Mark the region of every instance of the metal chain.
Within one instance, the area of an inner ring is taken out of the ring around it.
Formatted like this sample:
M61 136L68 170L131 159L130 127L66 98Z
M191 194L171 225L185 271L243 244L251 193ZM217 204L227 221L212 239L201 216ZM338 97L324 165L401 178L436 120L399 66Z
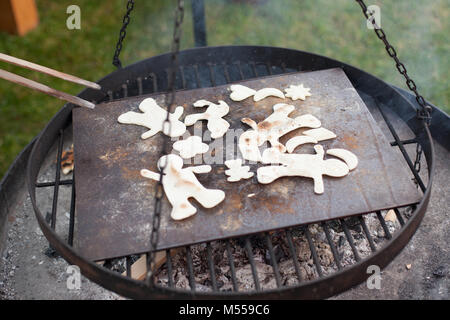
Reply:
M374 30L378 38L383 41L386 50L389 56L394 59L398 72L403 75L406 80L406 84L411 91L415 94L416 100L420 107L417 111L417 119L424 121L425 126L429 126L431 123L431 112L432 108L428 105L422 95L419 94L417 87L414 81L408 76L407 70L405 66L399 59L396 51L394 47L388 41L385 33L381 27L377 25L375 18L372 12L368 9L363 0L354 0L360 5L364 15L374 26ZM417 142L416 149L416 158L414 164L414 169L418 174L421 168L421 163L420 163L423 150L419 142Z
M163 123L163 132L171 132L171 123L169 118L175 99L175 86L176 74L178 67L178 57L180 46L181 30L184 14L184 0L179 0L175 12L175 21L172 46L171 51L171 67L168 74L168 89L165 98L165 104L167 107L167 116ZM153 272L154 262L159 236L159 232L161 216L162 200L164 193L162 181L167 163L167 158L165 158L166 161L159 161L158 165L160 177L156 185L155 194L155 199L154 212L152 222L152 229L150 239L151 248L147 255L147 275L146 279L148 285L154 285L154 276ZM163 142L161 155L160 159L168 154L168 150L167 150L169 139L168 135L163 134Z
M116 47L112 64L118 68L122 68L122 65L120 60L119 57L121 50L122 50L123 42L126 36L126 29L130 21L130 14L134 7L134 2L133 0L129 0L127 4L127 9L126 13L123 18L123 21L122 26L119 33L119 38Z
M387 39L386 35L382 28L377 25L374 17L372 12L368 9L363 0L355 0L361 6L364 16L373 24L375 33L381 41L382 40L385 45L385 48L389 56L394 59L398 72L403 75L406 80L406 84L411 91L415 94L417 103L420 105L421 109L417 109L417 115L418 119L423 120L426 125L430 125L431 121L431 108L426 102L422 95L419 94L417 87L414 81L408 76L407 70L405 66L399 59L396 52L395 48L391 45Z

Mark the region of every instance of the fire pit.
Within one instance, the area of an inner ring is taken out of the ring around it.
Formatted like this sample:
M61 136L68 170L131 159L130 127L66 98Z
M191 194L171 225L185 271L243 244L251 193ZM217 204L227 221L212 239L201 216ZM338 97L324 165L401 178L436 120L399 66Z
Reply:
M365 103L378 125L391 142L392 152L398 153L423 193L420 203L416 206L396 208L388 212L382 211L279 230L273 230L244 237L188 245L160 252L161 263L155 273L156 285L150 286L134 277L133 263L140 258L134 255L112 259L99 264L88 260L73 248L76 197L73 178L61 178L61 154L72 142L72 105L66 105L50 122L35 142L29 159L27 181L32 203L40 226L50 243L69 263L78 265L84 275L108 289L132 298L324 298L345 290L368 278L367 268L371 265L385 267L406 244L417 228L425 212L430 196L433 167L433 147L429 130L416 116L415 107L399 91L371 75L341 62L309 53L281 48L247 46L195 48L180 52L176 89L213 87L251 78L302 71L313 71L341 67ZM87 89L79 97L98 103L122 98L167 91L167 70L170 64L170 55L160 55L118 70L98 82L106 89L102 93ZM47 220L40 205L40 198L52 196L53 205ZM60 188L71 188L70 202L64 204L57 202ZM60 218L64 205L71 215L66 223ZM425 158L414 160L417 145L421 147ZM57 156L56 165L50 156L55 148ZM48 167L54 168L53 178L49 179Z

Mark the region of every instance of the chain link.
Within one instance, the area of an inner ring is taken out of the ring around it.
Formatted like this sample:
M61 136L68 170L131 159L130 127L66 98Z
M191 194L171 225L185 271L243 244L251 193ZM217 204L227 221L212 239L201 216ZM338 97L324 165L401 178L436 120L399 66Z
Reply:
M368 9L363 0L354 0L360 5L364 15L374 26L374 30L378 38L383 41L386 50L389 56L395 60L396 67L400 74L402 74L406 80L406 84L411 91L415 94L416 100L420 107L417 111L417 115L418 119L423 120L426 125L430 125L431 121L431 108L426 102L422 95L419 94L417 87L415 83L409 76L407 70L405 66L399 59L396 52L395 48L391 45L387 39L386 35L382 28L378 26L372 12Z
M165 104L167 107L167 116L163 123L163 132L171 132L171 123L169 118L175 99L175 86L176 74L178 67L178 56L180 47L181 27L184 16L184 0L179 0L175 12L175 21L172 46L171 49L171 67L168 74L168 89L165 98ZM149 286L154 284L153 273L154 262L159 236L159 230L161 217L162 199L164 193L162 181L164 176L164 171L167 165L167 158L164 157L165 161L160 160L158 164L160 178L156 184L154 212L152 222L152 229L150 239L151 248L147 255L147 275L146 279ZM169 139L168 135L163 134L163 142L161 155L160 159L168 154L168 150L167 150Z
M127 9L126 13L123 18L123 21L122 26L119 33L119 38L116 47L112 64L118 68L122 68L122 65L119 56L121 52L123 46L123 42L126 36L126 29L128 25L130 22L130 14L134 7L134 2L133 0L129 0L127 4Z
M365 17L373 24L375 33L379 39L383 41L386 50L389 56L394 59L398 72L403 75L406 80L406 84L409 89L415 94L416 100L420 107L417 111L417 119L424 121L425 126L429 126L431 123L431 108L426 102L422 95L419 94L417 87L415 83L409 76L407 70L405 66L399 59L396 51L394 47L388 41L385 33L381 27L377 25L373 12L369 11L363 0L355 0L360 6L362 10ZM416 150L416 158L414 164L414 169L418 174L421 169L421 157L423 152L421 144L417 141Z

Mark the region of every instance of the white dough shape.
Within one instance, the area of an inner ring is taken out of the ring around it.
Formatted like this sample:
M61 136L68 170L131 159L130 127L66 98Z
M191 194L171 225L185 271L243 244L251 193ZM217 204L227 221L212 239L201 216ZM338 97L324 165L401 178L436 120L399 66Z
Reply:
M310 89L311 88L305 88L302 83L301 85L290 85L290 87L285 89L286 95L286 97L290 97L293 100L299 100L297 99L305 100L307 96L311 96Z
M143 112L141 113L131 111L120 115L118 118L118 122L124 124L133 124L146 127L150 129L141 135L141 139L146 139L156 134L161 131L165 134L171 137L178 137L184 134L186 127L184 123L178 120L182 114L184 110L183 106L178 106L173 113L169 114L170 129L169 133L169 126L166 124L163 131L163 124L167 117L167 111L159 106L153 98L145 98L139 105L139 109Z
M302 127L315 128L320 127L321 123L317 118L309 114L303 115L295 118L291 118L288 116L296 107L282 103L280 103L273 106L274 112L262 122L258 123L248 118L244 118L240 121L248 125L253 129L249 129L240 136L238 144L243 158L250 161L261 161L261 156L258 148L266 141L269 141L272 147L276 147L282 152L286 152L286 147L279 142L279 138L291 131Z
M225 171L225 174L228 176L227 181L232 182L240 181L242 179L248 179L254 176L254 172L249 172L250 168L249 166L242 166L242 159L237 159L233 160L229 160L225 161L225 165L230 169Z
M253 96L256 92L256 90L254 90L245 86L241 85L231 85L229 89L231 90L230 98L234 101L242 101L249 97Z
M337 148L333 149L329 149L325 152L328 154L336 157L339 158L345 162L349 168L350 171L355 169L357 167L358 163L358 159L356 155L349 151L345 149Z
M285 96L282 91L279 90L274 88L266 88L258 90L255 94L254 93L253 100L256 102L262 100L267 97L272 96L273 96L284 99L286 97Z
M211 172L211 166L205 165L183 168L183 161L181 157L173 154L169 154L160 158L158 165L159 169L166 164L162 181L164 191L168 199L172 206L171 217L175 220L180 220L185 219L195 214L198 210L187 200L192 197L199 202L204 208L211 208L217 205L225 199L225 193L221 190L205 188L197 179L195 174ZM140 174L144 177L158 181L160 176L159 174L146 169L142 169Z
M331 131L324 128L317 128L315 129L307 130L303 132L303 135L305 135L313 138L317 140L318 141L322 141L336 138L336 134L335 134Z
M292 153L295 149L296 148L301 145L311 143L315 144L318 142L315 138L307 136L295 136L287 141L286 144L286 148L289 153Z
M282 165L273 165L261 167L257 170L257 178L259 183L268 184L281 177L288 176L298 176L312 178L314 181L314 193L321 194L324 192L323 175L335 177L342 177L348 174L349 168L345 162L335 159L330 159L324 160L324 151L322 145L315 145L314 148L317 154L293 154L281 153L277 148L270 148L265 150L263 154L263 162L280 164Z
M228 129L230 125L227 121L222 118L229 112L229 108L228 104L221 100L219 100L219 104L215 104L209 101L205 100L199 100L194 103L194 107L203 107L208 106L205 112L201 113L194 114L186 116L184 123L188 126L194 125L197 121L202 120L208 120L207 127L211 134L211 138L215 139L221 137L225 134Z
M210 147L206 144L202 142L201 137L197 136L190 136L190 137L184 140L180 140L175 142L173 145L173 149L174 149L179 152L180 156L185 159L193 158L194 157L198 154L202 154L207 152L209 148Z

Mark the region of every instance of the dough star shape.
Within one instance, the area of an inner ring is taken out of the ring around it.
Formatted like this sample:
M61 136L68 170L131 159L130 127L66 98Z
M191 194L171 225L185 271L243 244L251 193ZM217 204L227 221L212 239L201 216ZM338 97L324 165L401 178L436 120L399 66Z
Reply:
M297 99L305 100L307 96L311 96L310 89L311 88L305 88L302 83L299 85L290 85L290 87L285 89L286 95L284 96L289 97L293 100L299 100Z

